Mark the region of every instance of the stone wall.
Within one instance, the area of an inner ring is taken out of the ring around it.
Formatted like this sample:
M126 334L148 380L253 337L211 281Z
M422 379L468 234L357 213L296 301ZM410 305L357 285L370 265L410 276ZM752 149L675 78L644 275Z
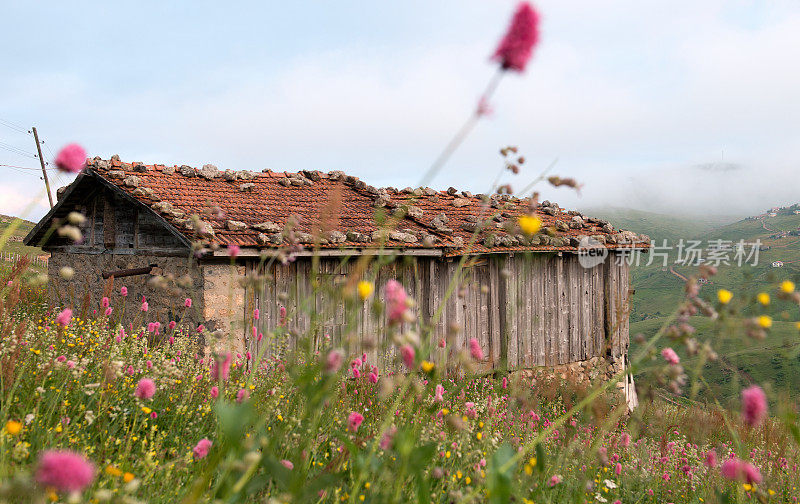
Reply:
M201 265L203 290L203 316L208 330L220 334L225 335L228 339L224 346L237 352L244 352L247 334L244 325L245 318L251 316L245 313L245 290L241 283L246 273L246 267L241 265L232 266L228 263L211 263Z
M103 310L100 304L103 296L108 296L116 314L121 313L124 307L124 322L137 324L157 321L165 326L171 319L194 327L203 321L203 278L196 266L190 269L187 257L169 257L146 255L96 254L70 253L53 250L48 267L49 284L48 289L49 300L56 306L71 307L77 315ZM107 271L145 267L151 264L158 264L151 274L140 275L108 280L102 278L102 273ZM58 273L64 265L73 268L75 274L71 280L66 280ZM141 314L141 301L144 295L150 307L145 317ZM158 286L152 281L158 274L167 279ZM188 309L183 306L187 297L193 299L193 306ZM128 297L122 297L119 290L124 285L128 290Z
M547 368L543 367L520 370L516 372L529 379L534 378L549 380L553 379L567 381L574 384L592 386L609 380L619 373L625 370L625 358L612 361L604 357L594 357L586 360L568 363ZM614 388L631 411L638 406L638 399L632 375L628 375L623 379L617 382Z

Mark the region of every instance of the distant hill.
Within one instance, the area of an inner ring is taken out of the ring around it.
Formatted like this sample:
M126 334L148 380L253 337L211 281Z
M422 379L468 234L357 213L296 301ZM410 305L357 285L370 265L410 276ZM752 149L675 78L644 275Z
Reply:
M712 229L739 220L735 217L721 216L678 216L632 209L613 207L598 207L581 210L589 216L605 219L612 223L615 227L646 234L653 239L675 241L694 237Z
M15 230L4 247L3 252L10 252L19 254L34 255L40 255L45 254L40 247L30 247L23 245L23 239L35 225L35 223L23 219L21 224ZM0 235L4 233L9 227L16 217L0 214Z
M683 297L684 280L680 276L688 277L696 272L697 266L676 265L678 240L700 240L705 253L709 244L716 240L751 243L760 242L757 265L752 259L744 266L719 264L717 275L711 278L709 284L701 286L701 296L714 302L717 289L724 288L734 292L736 301L745 301L740 317L748 317L763 313L770 314L776 321L767 339L761 342L752 341L733 325L723 331L709 319L693 319L698 341L708 341L728 360L717 364L707 364L703 371L718 397L734 400L740 388L740 382L750 380L783 390L800 388L800 337L794 325L800 318L796 305L792 309L777 302L766 308L757 307L752 301L758 292L769 291L776 282L789 278L800 286L800 215L790 211L769 212L745 218L677 217L643 211L609 208L586 210L587 214L604 218L615 226L650 235L659 246L664 238L672 248L665 267L662 258L652 254L643 254L641 264L632 268L632 286L635 291L631 316L631 334L641 333L646 337L652 336L675 309ZM772 267L775 262L780 262L782 267Z

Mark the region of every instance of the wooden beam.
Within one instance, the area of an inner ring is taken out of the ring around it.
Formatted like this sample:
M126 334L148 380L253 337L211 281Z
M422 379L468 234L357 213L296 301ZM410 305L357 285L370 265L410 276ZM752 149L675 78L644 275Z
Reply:
M116 222L115 207L113 203L113 195L105 191L102 195L104 204L103 213L104 218L103 223L103 243L106 249L114 249L116 245Z
M352 249L327 249L305 250L292 254L298 257L309 257L313 256L326 257L336 257L384 255L413 256L441 257L443 252L439 249L363 249L354 248ZM270 249L242 248L239 254L240 257L259 257L262 253L268 256L275 256L283 252L277 249ZM213 257L228 257L228 253L226 249L220 249L213 252Z

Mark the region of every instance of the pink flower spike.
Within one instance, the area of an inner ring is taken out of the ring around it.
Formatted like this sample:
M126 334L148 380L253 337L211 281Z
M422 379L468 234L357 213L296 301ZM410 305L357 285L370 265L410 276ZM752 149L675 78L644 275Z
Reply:
M143 301L141 305L141 311L143 312L147 312L149 309L149 305L147 301Z
M294 466L292 462L288 460L285 459L280 461L280 463L285 467L290 470L293 470Z
M253 316L255 320L259 320L260 316L260 312L259 309L254 309L253 314Z
M326 358L325 369L327 373L331 374L336 373L340 369L343 362L344 356L342 351L338 349L334 349L329 352Z
M101 301L101 303L102 307L106 308L110 306L110 301L108 297L103 297Z
M348 425L349 429L353 432L357 432L358 428L362 423L364 419L363 415L357 412L351 412L348 418Z
M754 385L742 391L742 416L745 423L750 426L756 426L763 422L767 414L767 399L763 389L756 385Z
M680 363L680 358L672 348L667 347L662 350L661 355L668 363L672 365L676 365Z
M705 461L704 461L706 466L711 468L716 467L718 463L717 460L717 456L716 451L712 449L708 451L705 455Z
M479 361L483 359L484 355L480 344L476 338L471 338L469 342L470 352L472 358Z
M134 394L138 399L146 400L152 398L155 393L156 389L154 381L150 379L146 378L142 378L138 383Z
M124 297L125 297L128 295L128 291L127 287L123 286L120 290L120 294Z
M212 445L212 442L206 438L204 438L199 441L193 449L193 454L196 459L201 459L205 458L208 454Z
M72 310L68 308L63 309L55 319L57 324L61 325L65 327L69 326L70 322L72 318Z
M81 171L85 165L87 156L86 152L79 144L68 144L59 151L54 161L57 168L62 171L70 173L77 173Z
M51 450L43 453L39 461L35 476L36 481L44 487L51 487L60 492L69 493L81 491L92 483L95 477L95 466L82 455L71 451L55 451Z
M217 386L213 386L210 390L210 396L214 399L216 399L219 395L219 390Z
M388 317L390 324L401 323L409 317L408 310L410 303L406 292L402 285L397 281L393 279L387 282L385 286L385 290L386 306Z
M228 379L232 360L232 356L230 352L228 352L216 358L212 365L211 372L212 379L215 381Z
M528 2L520 2L512 18L509 28L494 53L493 59L500 62L503 70L512 70L523 73L533 53L533 50L539 39L538 27L539 21L539 15Z
M230 244L232 245L228 245L227 249L228 251L228 255L232 258L233 258L237 257L240 253L240 247L234 244Z
M410 345L406 344L401 347L400 350L403 362L409 369L413 369L414 367L415 356L415 352L414 348Z
M250 395L249 391L243 388L244 389L240 389L237 393L237 397L236 399L237 403L242 403L248 399Z
M185 307L190 308L192 305L192 299L190 298L186 298L184 304Z

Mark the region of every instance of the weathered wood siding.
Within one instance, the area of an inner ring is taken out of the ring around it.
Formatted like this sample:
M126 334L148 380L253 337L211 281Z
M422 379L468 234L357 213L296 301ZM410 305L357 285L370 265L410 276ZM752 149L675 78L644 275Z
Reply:
M531 253L509 255L497 254L470 258L448 298L447 291L458 270L459 258L406 257L381 267L373 280L377 286L373 301L383 302L383 286L390 278L399 280L416 302L414 311L424 325L433 327L432 336L434 342L446 337L449 325L461 328L450 345L467 348L470 338L476 338L484 349L486 368L549 366L585 360L595 356L608 356L614 361L627 352L629 300L628 265L617 263L613 253L605 263L590 269L582 268L574 254ZM249 289L245 317L256 307L261 313L256 329L265 335L261 344L249 337L250 348L256 355L263 349L268 357L297 345L293 334L304 334L311 329L318 345L322 338L329 338L335 346L347 342L370 350L370 360L385 368L391 367L394 345L387 341L385 313L375 317L373 303L347 302L327 286L344 284L354 266L354 261L320 257L318 271L313 273L311 259L299 258L285 265L273 264L259 272L268 276L261 289ZM277 342L269 336L281 323L281 306L286 309L285 331L290 335ZM313 282L320 286L314 293Z

